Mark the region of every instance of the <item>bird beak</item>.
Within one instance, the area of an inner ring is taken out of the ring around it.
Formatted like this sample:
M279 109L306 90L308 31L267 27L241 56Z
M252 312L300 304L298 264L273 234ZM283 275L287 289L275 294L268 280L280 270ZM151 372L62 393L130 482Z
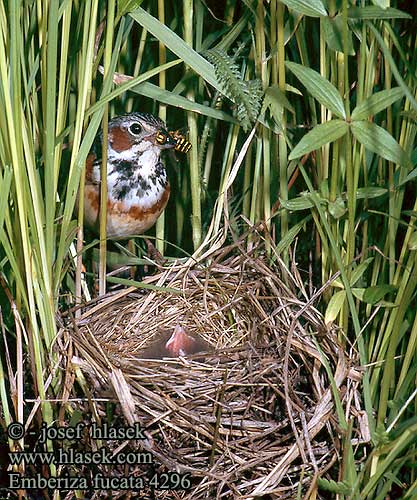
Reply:
M156 144L162 149L167 149L174 148L176 145L176 140L170 135L168 131L164 129L161 129L156 132L155 137L155 144Z
M181 356L194 353L197 346L197 341L185 331L185 329L179 325L177 325L174 330L173 334L168 340L165 345L165 349L174 357Z

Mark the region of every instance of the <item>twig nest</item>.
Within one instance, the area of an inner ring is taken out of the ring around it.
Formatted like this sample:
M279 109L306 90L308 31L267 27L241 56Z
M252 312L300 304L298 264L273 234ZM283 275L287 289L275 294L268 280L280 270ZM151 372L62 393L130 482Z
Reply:
M267 256L262 244L253 245L251 251L244 250L243 241L214 252L207 261L171 266L144 281L160 288L141 292L125 290L88 307L70 332L84 367L97 383L107 387L111 381L128 422L140 421L149 438L148 448L164 469L190 473L193 478L193 492L184 492L177 498L255 498L269 494L264 498L292 498L300 483L304 492L312 485L312 478L323 474L336 460L335 438L338 434L330 377L338 390L343 385L342 401L351 401L355 384L346 382L349 369L345 352L338 343L335 331L325 325L323 317L308 298L296 268L289 272L279 259ZM152 346L159 342L165 343L179 325L189 335L201 341L202 350L189 356L169 357L148 356Z

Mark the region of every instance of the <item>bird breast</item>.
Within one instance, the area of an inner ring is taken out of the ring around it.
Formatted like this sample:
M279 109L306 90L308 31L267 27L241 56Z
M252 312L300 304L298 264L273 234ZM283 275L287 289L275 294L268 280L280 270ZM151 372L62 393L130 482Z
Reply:
M132 151L126 152L115 152L109 147L107 179L108 196L107 203L107 235L111 238L121 238L133 235L141 234L154 225L167 204L170 193L170 189L164 165L161 160L158 148L150 147L146 151L138 152L132 157ZM87 163L87 171L85 191L85 224L91 228L97 228L98 224L100 191L100 163L92 160L89 172Z

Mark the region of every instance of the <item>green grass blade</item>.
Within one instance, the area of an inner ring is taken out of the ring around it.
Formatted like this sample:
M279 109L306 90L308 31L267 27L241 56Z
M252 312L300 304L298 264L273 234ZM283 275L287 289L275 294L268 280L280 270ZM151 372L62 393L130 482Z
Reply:
M58 183L59 164L55 164L56 107L57 69L58 39L58 12L59 2L51 2L49 6L48 19L48 42L46 45L46 66L47 70L43 72L44 81L42 81L42 85L45 90L45 95L43 95L45 108L45 127L44 131L45 137L44 162L45 172L45 186L44 190L45 204L45 219L46 229L45 233L46 251L46 263L48 268L52 268L54 253L53 245L55 241L54 234L54 226L57 182ZM46 267L43 271L48 272Z
M222 84L216 79L213 65L194 50L176 34L166 26L161 23L142 8L139 8L129 14L133 19L145 28L181 59L200 76L216 89L223 93Z
M285 65L301 82L312 96L316 98L319 103L326 107L340 118L346 119L346 113L342 97L336 87L325 78L311 68L292 62L286 61Z
M379 32L372 23L368 22L367 21L367 25L373 33L379 44L384 55L384 57L387 61L394 76L399 86L403 89L404 93L409 101L411 106L417 111L417 102L415 98L407 85L404 81L399 71L392 55L390 49L386 44L383 38Z
M226 121L232 123L239 123L235 118L223 111L200 104L180 95L161 88L149 82L146 82L131 88L131 91L169 105L216 119Z
M356 121L351 123L351 130L355 138L369 150L388 160L408 168L410 164L410 159L403 149L393 137L383 128L373 123L366 121Z
M283 4L287 5L287 7L307 16L316 17L327 16L327 12L325 6L321 0L281 0Z
M404 96L404 91L400 86L395 88L387 89L374 94L364 100L352 111L351 118L353 121L360 120L364 120L371 116L373 116L390 106Z
M342 137L348 132L349 126L344 120L332 120L318 125L317 125L309 132L304 136L293 150L289 156L289 160L293 160L313 151L318 149L324 145L333 142Z
M353 19L367 20L374 19L411 19L412 17L410 14L394 8L382 8L375 5L371 6L352 7L348 8L348 18Z
M13 174L11 168L7 166L3 167L3 173L0 169L0 191L1 195L0 200L0 232L3 228L4 219L6 212L7 206L9 202L9 195Z

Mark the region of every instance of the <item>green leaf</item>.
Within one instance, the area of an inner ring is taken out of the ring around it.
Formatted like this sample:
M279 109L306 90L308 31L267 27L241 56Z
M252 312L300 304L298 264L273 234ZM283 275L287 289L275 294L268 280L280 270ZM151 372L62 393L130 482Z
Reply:
M357 267L353 269L351 277L350 282L351 289L354 296L363 301L363 297L365 292L365 288L354 288L354 286L361 278L371 263L374 259L374 257L371 257L360 263ZM339 278L332 282L332 286L344 289L344 287Z
M317 72L309 68L293 62L286 61L286 66L301 82L305 86L309 93L319 101L319 103L326 107L339 117L345 119L346 115L342 98L335 86Z
M417 167L416 167L395 187L399 187L403 185L416 177L417 177Z
M373 123L366 121L356 121L351 123L351 130L356 139L368 149L373 152L388 160L403 166L408 166L410 162L405 152L393 137L383 128Z
M410 217L416 217L417 219L417 210L403 210L402 213L403 214Z
M334 321L337 317L341 309L346 298L346 293L344 289L333 294L327 306L325 314L325 323L328 324Z
M249 130L254 122L257 118L261 109L263 93L262 84L260 80L243 80L240 68L233 57L229 56L224 50L212 49L206 52L206 56L213 64L216 75L222 87L222 94L229 96L236 104L237 117L245 132Z
M338 219L342 217L346 212L347 211L345 203L343 199L339 197L336 200L329 202L328 207L329 212L334 219Z
M389 8L390 0L372 0L372 2L373 4L378 6L383 9Z
M333 18L329 17L325 17L322 19L323 31L326 42L329 48L335 51L344 52L343 39L344 19L343 21L343 16L339 15ZM352 33L349 29L348 34L347 47L348 55L354 55L355 53L353 46L352 37Z
M417 231L414 231L409 240L408 245L409 250L417 250Z
M357 189L356 194L356 198L359 199L367 199L376 198L384 195L388 193L388 189L379 187L371 186L367 187Z
M321 0L281 0L287 7L296 11L302 14L312 17L319 17L328 15L326 10Z
M374 115L390 106L395 102L404 96L404 91L399 87L394 87L396 88L387 89L376 93L367 98L356 107L352 112L351 117L353 121L358 120L363 120Z
M206 106L190 100L180 95L161 88L148 82L145 82L130 89L131 91L169 105L178 107L182 109L194 112L217 119L235 123L239 123L236 119L223 111Z
M4 220L9 202L9 194L11 183L13 176L12 169L8 166L3 166L3 175L0 169L0 190L1 194L0 201L0 234L3 227Z
M298 89L289 84L287 84L286 83L285 88L287 92L291 92L298 95L302 96L303 95L301 91Z
M224 93L223 87L215 76L215 70L213 65L194 50L182 39L165 25L160 22L143 9L139 8L129 14L132 18L151 33L168 48L180 58L196 72L200 76L211 85L222 93ZM231 97L227 95L228 99Z
M312 208L314 204L311 200L308 192L303 194L303 193L299 196L289 200L284 200L280 198L280 202L282 207L288 210L293 211L299 211Z
M279 116L283 107L289 110L293 113L295 113L294 107L293 107L284 93L279 89L278 85L274 84L267 88L265 92L264 102L262 107L263 111L264 109L269 106L272 114L275 118Z
M183 62L179 59L177 60L171 61L162 65L145 72L137 76L132 78L128 77L126 81L116 87L113 91L106 94L102 97L93 105L87 110L87 116L91 115L98 110L102 110L105 103L109 102L125 92L129 91L143 83L147 80L155 76L161 72L165 71L174 66Z
M348 18L353 19L412 19L412 16L400 10L393 8L388 8L384 9L380 7L376 6L366 6L364 7L350 7L348 10Z
M392 292L396 291L397 287L387 284L382 285L377 285L369 287L366 289L363 297L363 301L369 304L373 305L382 300L385 295Z
M247 29L248 23L255 13L250 7L244 10L243 14L228 28L218 44L214 46L218 49L227 51L234 45L236 41L243 31ZM204 48L208 48L207 39L204 44Z
M334 141L345 135L349 127L345 121L341 120L332 120L316 126L303 137L294 149L289 156L289 160L297 158L312 151L317 149L326 144Z
M311 218L311 215L309 215L303 219L293 226L285 233L284 237L280 240L276 246L276 253L279 255L286 251L292 243L296 237L299 232Z
M411 161L413 166L416 165L417 165L417 147L415 147L411 154Z
M335 493L343 494L344 495L348 495L351 493L352 489L347 481L337 482L333 480L329 480L322 478L318 478L318 484L319 488Z
M417 123L417 115L416 111L412 110L408 110L406 111L401 111L399 114L400 116L405 118L406 119L415 123Z
M352 288L352 294L358 299L363 302L364 292L365 294L365 289L363 288Z
M352 293L356 298L362 302L367 303L369 302L363 298L365 297L366 289L364 288L352 288ZM378 306L386 308L393 308L398 307L395 303L382 300L378 300Z
M182 293L180 289L169 287L163 287L155 285L149 283L141 282L125 278L120 278L115 276L111 276L107 275L106 277L106 281L112 283L123 285L127 287L132 286L141 289L151 290L161 292L166 292L172 294L176 294L178 295ZM87 275L91 275L93 273L86 273Z
M274 124L279 131L280 134L284 134L282 127L282 118L285 108L295 114L295 110L285 95L285 93L281 91L277 85L272 85L265 90L265 95L260 114L257 120L268 126L264 116L267 108L269 108L272 119L273 117Z
M339 279L341 278L336 278L331 282L331 286L336 287L334 288L344 289L344 285L343 285L341 280Z
M407 84L402 77L400 72L392 55L392 50L391 46L387 44L382 36L379 32L377 28L371 22L367 21L366 24L370 31L372 31L374 35L379 44L384 55L385 61L387 61L390 67L394 77L399 85L403 90L405 95L408 99L412 107L417 111L417 101L414 96L413 92L410 89Z
M353 269L350 281L350 286L354 286L364 273L369 266L369 265L374 259L374 257L369 257L358 265L357 267Z

